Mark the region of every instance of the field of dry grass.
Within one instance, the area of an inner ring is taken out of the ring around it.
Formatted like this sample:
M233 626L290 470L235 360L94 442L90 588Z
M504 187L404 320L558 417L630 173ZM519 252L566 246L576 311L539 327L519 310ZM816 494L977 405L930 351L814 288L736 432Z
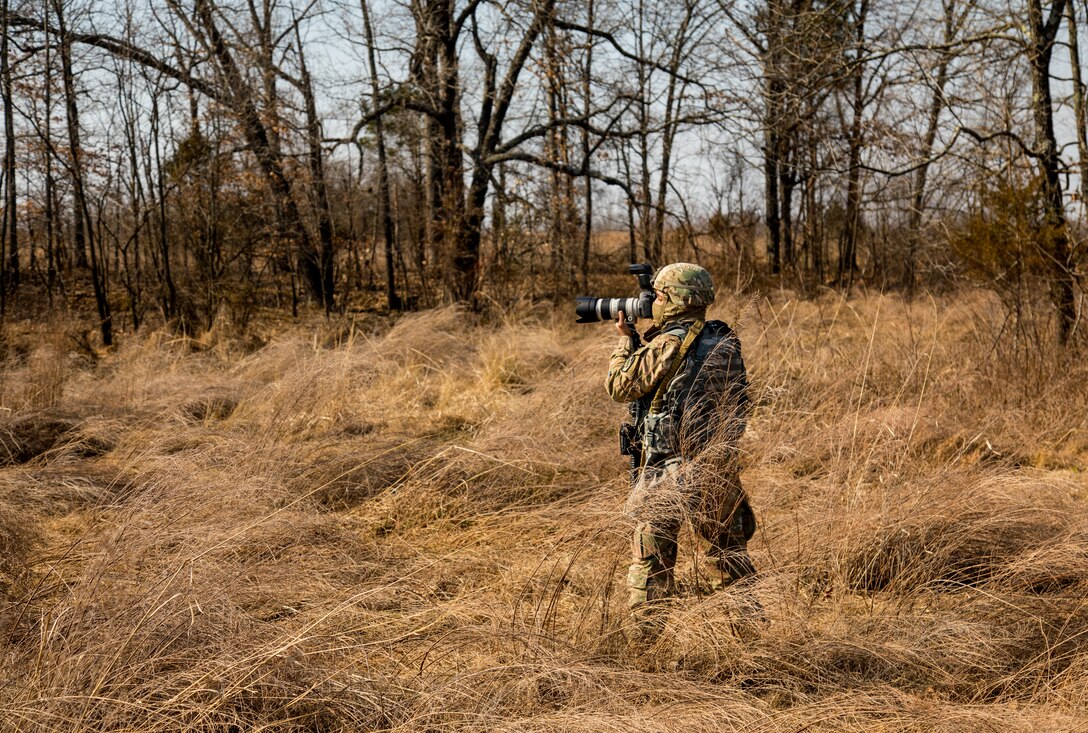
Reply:
M761 524L752 546L767 624L744 620L740 591L709 593L697 541L684 533L678 573L686 593L671 605L661 638L641 649L628 643L623 580L627 560L626 479L614 432L625 408L607 401L602 378L614 334L607 325L581 327L520 316L480 321L449 308L412 315L392 323L372 317L279 330L257 349L212 336L198 343L156 333L126 340L95 362L58 329L7 324L0 395L0 730L7 731L848 731L1088 731L1088 366L1066 354L1017 350L992 299L979 292L906 304L895 297L793 299L781 292L767 299L726 301L718 310L741 334L757 407L744 444L744 478Z

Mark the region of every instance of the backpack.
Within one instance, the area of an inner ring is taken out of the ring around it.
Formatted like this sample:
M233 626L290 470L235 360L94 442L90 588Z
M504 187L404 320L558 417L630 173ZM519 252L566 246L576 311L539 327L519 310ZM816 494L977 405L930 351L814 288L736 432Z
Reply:
M748 412L747 378L739 340L729 326L722 321L713 320L706 323L686 354L680 353L682 361L666 374L646 414L643 434L645 463L651 465L671 457L691 458L701 452L713 441L721 441L734 448L744 431ZM683 339L694 324L690 321L667 325L663 331Z

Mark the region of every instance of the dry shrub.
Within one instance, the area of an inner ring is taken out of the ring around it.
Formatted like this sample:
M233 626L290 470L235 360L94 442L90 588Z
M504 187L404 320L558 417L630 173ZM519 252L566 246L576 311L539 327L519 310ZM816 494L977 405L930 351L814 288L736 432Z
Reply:
M442 370L466 368L470 363L475 344L469 337L473 319L464 309L456 306L442 308L405 316L374 345L373 349L378 355L406 368L421 367L426 370Z
M35 522L17 508L10 505L6 502L0 500L0 633L5 633L11 610L9 606L11 593L18 593L18 587L26 577L28 569L28 560L39 537L39 532Z
M46 466L31 465L0 472L0 494L28 521L49 517L62 517L98 503L110 494L120 481L116 468L101 464L88 465L87 461L74 459L70 461L61 460Z
M494 389L506 389L527 392L543 376L566 365L568 359L555 331L550 329L515 327L506 328L483 338L478 350L480 384Z
M282 378L283 374L295 367L314 351L313 344L300 334L292 332L286 332L274 338L262 348L242 358L230 369L244 384L262 387Z
M304 439L322 434L373 428L374 424L396 430L417 426L414 417L428 417L433 431L479 418L475 415L465 418L463 405L446 406L465 391L455 387L470 378L475 346L467 339L469 325L460 309L449 308L405 317L384 336L371 339L359 336L338 350L306 348L301 341L274 344L247 358L236 371L243 382L270 382L268 386L241 399L234 416L236 422L280 438ZM425 415L438 404L437 414Z
M24 463L51 450L65 439L77 426L78 422L72 415L54 411L49 411L18 415L9 415L0 428L0 463L7 465Z
M654 675L587 664L549 660L545 662L517 661L461 677L450 684L427 690L401 730L463 730L478 726L491 730L516 731L548 731L568 729L592 731L692 731L749 730L766 718L757 701L737 692L727 692L680 680L665 682Z
M982 583L1001 571L1004 566L1023 555L1052 544L1069 531L1074 504L1070 495L1073 485L1049 485L1043 476L1034 481L1020 477L999 474L961 483L948 479L931 486L908 486L888 492L876 502L852 509L847 526L840 521L832 531L839 537L835 552L845 582L854 588L869 590L894 589L904 593L921 586L956 586ZM809 556L818 554L814 547Z
M367 684L349 695L325 682L338 663L325 649L323 625L336 604L352 607L345 594L335 589L365 578L364 546L355 540L350 525L300 510L284 493L255 479L217 477L200 459L182 464L183 471L145 475L118 496L116 508L110 509L78 541L52 560L53 572L68 580L65 591L41 610L46 633L26 650L29 656L19 660L20 696L10 702L6 713L26 724L49 720L73 729L126 727L145 730L240 725L246 728L262 720L296 721L291 725L304 730L329 718L371 727L382 717Z
M370 360L353 349L340 352L324 351L306 354L298 352L293 354L291 363L282 365L279 374L261 389L250 393L240 401L233 412L232 422L254 430L259 430L269 439L304 438L315 433L325 432L349 418L355 418L353 399L362 386L373 378L368 369ZM249 366L262 370L261 359L266 354L262 351L254 355ZM281 347L266 356L279 362L283 356Z
M605 478L600 471L601 462L614 450L615 421L621 407L587 413L581 408L590 401L608 400L600 383L599 356L578 343L561 345L555 335L535 329L523 329L507 326L486 338L479 359L478 379L473 386L458 393L461 404L485 404L493 407L480 426L469 434L455 436L454 444L415 466L397 486L398 524L414 526L438 519L470 522L476 516L497 511L549 505L558 500L582 498ZM524 386L512 390L520 399L511 399L511 379L493 380L493 363L500 358L511 372L534 377L535 387L527 391Z
M188 418L197 422L205 423L225 419L230 416L237 405L237 396L230 391L221 388L206 391L181 405L181 412Z
M67 383L81 357L74 352L78 347L72 335L77 329L67 319L59 318L54 324L8 323L0 327L0 405L15 410L32 410L54 408L62 403Z
M56 342L37 348L27 360L27 370L31 376L27 380L26 402L28 406L39 408L53 407L61 403L69 371L67 361L67 350L62 348Z
M163 419L178 421L199 421L220 419L228 414L243 388L243 383L227 370L229 362L216 353L191 351L191 339L176 336L166 330L150 331L145 337L124 339L113 352L101 357L97 370L80 372L69 381L69 404L83 404L85 413L97 419L103 429L96 431L97 435L115 444L127 433Z
M444 449L442 441L431 435L415 436L380 433L370 425L349 422L342 431L301 443L289 451L275 446L260 459L260 470L280 481L292 495L303 496L327 509L346 510L376 497L383 492L396 489L411 477L416 468Z

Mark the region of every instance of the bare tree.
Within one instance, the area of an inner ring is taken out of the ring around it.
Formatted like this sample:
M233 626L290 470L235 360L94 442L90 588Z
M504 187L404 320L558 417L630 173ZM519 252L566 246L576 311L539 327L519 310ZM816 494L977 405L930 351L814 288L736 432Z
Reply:
M0 283L0 314L4 310L6 293L9 288L14 291L19 285L20 267L18 236L16 175L14 114L12 90L12 76L10 54L9 0L2 0L0 24L0 87L2 91L5 144L3 171L5 197L3 242L6 255ZM0 257L4 257L4 252L0 250Z
M79 259L89 254L90 271L103 345L110 346L113 341L112 312L108 296L108 286L104 266L99 255L86 191L82 149L80 141L80 121L78 101L72 58L72 40L67 30L64 0L52 0L53 8L60 39L60 58L65 100L69 150L68 166L73 186L73 218L74 248Z
M391 203L389 175L383 116L379 116L374 120L378 162L379 214L382 222L386 283L386 295L387 305L390 310L397 310L401 308L401 301L396 291L394 261L394 252L398 250ZM377 109L381 104L376 57L376 46L368 4L368 0L360 0L367 50L371 91L371 104L373 109Z
M1060 178L1061 164L1054 128L1054 113L1050 85L1053 49L1064 12L1066 0L1053 0L1045 17L1041 0L1027 0L1030 44L1027 53L1032 75L1032 108L1036 140L1035 145L1042 176L1042 194L1046 204L1050 257L1053 270L1053 297L1058 315L1059 340L1065 344L1071 335L1076 319L1075 284L1073 250L1068 231L1064 206L1064 197Z

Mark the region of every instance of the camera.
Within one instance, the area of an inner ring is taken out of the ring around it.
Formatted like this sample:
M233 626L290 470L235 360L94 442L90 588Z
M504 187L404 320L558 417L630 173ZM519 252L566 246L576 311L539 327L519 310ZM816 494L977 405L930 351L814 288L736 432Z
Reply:
M616 319L619 312L623 311L627 320L633 323L637 318L652 318L652 306L655 296L652 284L652 267L648 264L630 264L629 273L637 277L640 291L637 297L615 298L577 297L575 307L577 318L576 323L590 323Z

